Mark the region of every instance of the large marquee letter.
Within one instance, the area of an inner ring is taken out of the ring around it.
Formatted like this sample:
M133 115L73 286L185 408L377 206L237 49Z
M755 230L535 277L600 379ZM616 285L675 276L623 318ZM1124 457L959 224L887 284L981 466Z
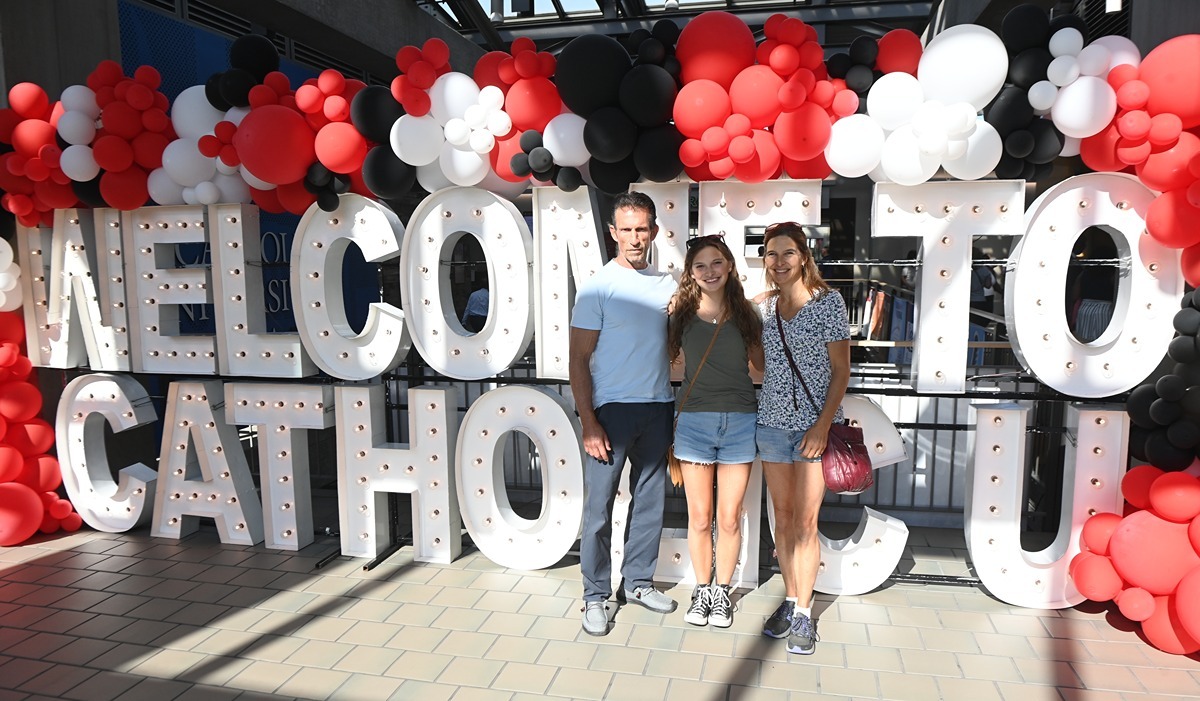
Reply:
M1024 181L955 181L932 182L914 186L880 183L875 186L872 235L884 237L922 236L922 272L916 298L917 310L911 383L919 393L963 393L966 387L967 340L966 328L969 317L972 236L1020 236L1023 232ZM1009 282L1008 289L1017 286Z
M56 443L64 487L76 510L87 524L98 531L114 533L124 532L146 521L154 505L154 492L157 473L142 462L121 468L116 482L105 450L103 425L106 420L115 433L156 422L157 417L146 391L131 375L91 374L75 378L64 388L57 411L56 428Z
M1145 232L1145 215L1155 194L1130 174L1090 173L1068 179L1048 189L1027 212L1028 232L1010 257L1015 261L1005 293L1006 322L1012 337L1013 348L1022 364L1048 385L1065 394L1085 398L1102 398L1123 392L1137 385L1159 365L1174 334L1173 317L1184 289L1179 250L1165 248ZM1091 343L1080 342L1069 329L1066 318L1065 285L1067 269L1075 242L1083 230L1091 226L1103 227L1113 238L1123 267L1111 321L1102 335Z
M688 205L690 182L667 183L663 184L649 182L632 185L630 190L644 193L654 201L657 212L657 224L660 230L653 242L654 263L658 270L668 273L678 282L683 271L689 227L689 209ZM603 230L607 234L608 230L606 225Z
M1070 560L1080 552L1081 531L1088 517L1101 512L1121 513L1123 504L1119 483L1127 465L1128 417L1123 407L1070 405L1067 409L1068 432L1062 479L1063 491L1057 535L1052 544L1037 553L1024 551L1021 541L1027 408L1014 404L977 405L974 458L969 467L967 481L969 488L965 509L967 545L973 565L987 590L1006 603L1024 607L1056 609L1075 606L1084 600L1067 574Z
M408 389L409 445L385 442L385 430L383 386L374 385L366 387L337 387L335 391L338 456L339 516L342 554L354 557L375 557L388 545L379 538L387 532L387 492L412 493L414 559L418 561L447 564L461 554L461 525L453 469L457 424L455 415L457 399L455 389Z
M527 349L532 337L533 310L530 277L532 238L523 216L512 203L488 191L470 187L447 188L425 199L413 213L403 247L401 277L402 299L410 326L412 340L424 360L437 372L458 379L476 380L491 377L511 366ZM469 235L476 236L487 258L490 291L488 320L478 334L471 334L463 328L451 302L448 266L444 265L459 238Z
M403 312L389 303L371 303L363 331L356 335L346 318L342 280L342 270L345 251L350 243L357 245L367 261L378 262L395 258L400 252L399 240L405 232L397 216L385 206L359 195L340 195L338 210L326 213L314 204L308 209L298 225L291 255L291 291L295 304L295 320L303 343L314 363L326 373L345 380L364 380L376 377L395 367L408 352L410 345Z

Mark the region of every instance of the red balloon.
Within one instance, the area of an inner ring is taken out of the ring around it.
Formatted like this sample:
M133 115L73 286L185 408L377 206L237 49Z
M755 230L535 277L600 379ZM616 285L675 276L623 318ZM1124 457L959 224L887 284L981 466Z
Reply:
M0 444L0 483L16 481L22 473L24 469L24 458L20 451L10 445L4 444Z
M100 192L105 201L113 207L121 210L130 211L144 206L149 199L147 182L148 174L137 166L132 166L125 170L118 172L109 171L102 175L100 181Z
M149 65L143 65L134 70L134 78L137 82L153 90L157 90L161 84L161 74L157 69Z
M1100 556L1096 556L1083 559L1074 567L1073 579L1079 592L1089 599L1095 601L1109 601L1115 597L1121 592L1124 583L1108 558Z
M135 83L129 88L125 99L128 104L136 110L143 111L151 108L154 104L154 94L152 90L146 86Z
M1122 110L1141 111L1145 107L1149 97L1150 90L1148 85L1143 81L1135 79L1128 79L1116 91L1116 97L1118 105Z
M505 108L511 119L514 128L522 131L529 130L543 131L548 122L562 112L562 102L556 87L548 78L538 77L521 79L512 85L506 96Z
M325 117L333 122L345 121L349 118L350 112L350 104L342 95L334 95L326 98L322 107L322 111Z
M752 128L761 129L772 125L782 110L779 100L779 92L784 83L783 79L768 66L756 65L744 69L733 80L729 93L732 108L734 112L746 115L750 120Z
M1118 129L1123 138L1133 140L1141 140L1147 137L1151 127L1151 117L1145 111L1139 110L1131 110L1120 116L1117 120Z
M101 115L101 122L106 132L128 140L134 138L143 128L140 112L124 101L115 100L105 106Z
M58 531L60 527L60 521L47 513L42 516L43 518L38 530L44 534L52 534Z
M448 45L444 40L435 37L426 40L422 48L422 54L426 61L435 67L446 65L449 60L450 52Z
M1123 170L1126 165L1117 158L1116 153L1117 144L1121 138L1120 133L1116 124L1110 124L1106 129L1095 135L1082 140L1080 146L1080 155L1085 165L1094 171L1101 172L1117 172Z
M1143 589L1134 587L1124 590L1114 599L1117 603L1121 614L1132 621L1144 621L1154 613L1155 607L1155 599L1150 593Z
M1151 50L1142 61L1139 67L1139 78L1146 83L1150 91L1146 107L1149 114L1173 113L1179 116L1186 130L1200 125L1200 91L1180 86L1200 86L1200 35L1188 34L1170 39Z
M1185 188L1195 180L1189 170L1189 163L1200 151L1200 138L1189 132L1181 132L1175 146L1157 153L1153 153L1135 169L1139 179L1150 188L1162 192ZM1150 123L1147 119L1146 128L1147 135L1150 130Z
M52 492L58 489L62 482L61 468L57 459L49 455L38 455L23 460L21 481L40 492Z
M258 178L277 185L296 182L303 179L315 158L315 134L300 113L279 105L267 105L250 111L242 121L234 137L234 145L245 167Z
M56 519L63 519L73 511L73 506L70 501L63 499L56 499L53 504L47 508L49 515Z
M399 50L396 55L396 64L398 69L402 72L407 72L412 65L416 62L422 60L422 53L420 48L412 45L406 45Z
M1151 202L1146 218L1146 231L1163 245L1172 248L1186 248L1200 243L1200 229L1195 225L1200 219L1200 210L1189 202L1186 189L1165 192Z
M318 160L330 170L337 173L348 173L360 169L368 151L368 146L364 137L348 122L333 122L323 127L317 135L315 143L315 150Z
M275 189L280 205L287 211L293 214L302 215L316 200L316 196L308 191L304 186L303 179L294 182L280 185Z
M783 155L797 161L807 161L822 153L828 144L831 132L831 123L825 111L812 102L807 102L795 111L782 113L775 124L775 142Z
M515 183L527 180L528 176L523 177L515 175L511 168L511 160L514 155L523 152L520 146L520 131L513 129L507 138L496 140L496 145L489 154L492 170L503 180Z
M313 84L307 84L299 87L295 94L296 103L302 112L309 114L315 113L321 110L325 97L320 88Z
M1181 256L1181 269L1187 283L1193 287L1200 287L1200 246L1191 246L1184 249Z
M1152 145L1145 139L1138 140L1122 138L1117 143L1115 155L1117 160L1121 163L1127 166L1135 166L1142 163L1150 156L1153 151Z
M728 155L732 135L722 127L713 126L705 130L699 140L706 158L722 158ZM738 137L749 138L748 134L739 134ZM753 148L752 140L749 147Z
M538 55L533 52L522 52L514 57L514 67L519 77L524 78L531 78L539 75L539 62Z
M832 169L827 163L823 152L808 161L799 161L785 157L782 158L784 170L790 178L799 180L806 179L821 180L832 174Z
M701 14L689 22L680 33L676 48L676 56L681 66L680 76L685 87L691 82L702 79L713 81L727 90L739 72L754 63L756 50L754 35L744 21L728 12L709 11Z
M1184 574L1200 564L1200 557L1189 543L1186 525L1167 521L1149 511L1139 511L1126 517L1114 531L1109 544L1110 557L1118 574L1133 586L1138 586L1157 596L1172 593Z
M510 84L501 79L498 71L500 63L511 56L505 52L499 51L490 51L482 56L475 64L473 71L473 77L477 85L481 88L488 86L495 86L506 92Z
M47 452L53 446L55 438L54 429L46 421L36 418L24 423L10 423L4 441L18 450L25 456L36 456Z
M699 139L709 127L722 126L731 114L731 103L729 93L716 82L708 80L697 80L684 85L677 95L673 108L673 117L677 128L685 136Z
M20 355L20 348L18 344L7 341L0 341L0 367L6 368L11 366Z
M756 63L765 65L769 65L770 61L770 55L780 44L775 38L767 38L766 40L758 44L756 48L755 57ZM797 54L797 66L798 64L798 52Z
M30 359L24 356L20 356L9 369L11 378L20 380L25 379L29 376L32 370L32 365Z
M499 78L506 86L510 86L519 80L520 76L516 68L515 59L511 56L507 56L497 64L497 74Z
M768 62L772 70L782 77L787 77L792 75L800 66L800 55L798 50L793 46L789 44L780 44L769 51Z
M61 520L60 525L63 531L68 532L75 532L82 526L82 517L77 513L73 512L63 519Z
M38 493L23 484L11 483L0 484L0 547L6 547L20 544L36 533L41 523L43 515L43 505Z
M412 64L406 72L410 82L413 86L421 90L428 90L436 79L437 77L436 69L427 62L423 60L419 60Z
M1128 64L1122 64L1112 68L1108 74L1106 79L1109 84L1115 91L1120 89L1125 83L1138 78L1138 68Z
M895 29L888 32L878 40L878 55L876 59L875 68L885 73L900 72L905 72L915 76L923 50L920 38L909 29Z
M285 211L280 203L275 189L267 190L260 190L252 187L250 188L252 201L264 211L276 214L282 213Z
M755 144L752 136L737 136L729 141L727 149L727 156L736 164L743 164L748 162L755 157ZM706 134L713 130L706 130ZM715 158L723 157L714 155Z
M1087 520L1082 528L1081 540L1090 552L1103 556L1108 554L1109 541L1113 532L1121 522L1122 516L1112 513L1098 513Z
M42 396L40 390L33 385L25 382L11 382L0 385L0 415L9 421L24 422L33 418L40 412L42 405Z
M736 165L729 157L713 160L708 163L709 169L714 179L723 180L727 179L733 175L736 168Z
M346 79L340 72L334 69L326 69L320 73L317 79L317 88L323 93L328 96L340 94L346 86Z
M1196 640L1200 640L1200 567L1186 574L1180 582L1174 594L1176 613L1183 628L1188 635Z
M25 339L24 323L23 318L20 312L0 312L0 341L18 344L24 343Z
M860 102L860 98L854 91L846 89L847 90L839 90L835 95L831 107L832 113L838 117L847 117L856 113L859 107Z
M1200 649L1200 642L1187 633L1176 612L1176 596L1155 596L1155 612L1142 622L1142 632L1151 645L1167 653L1181 655L1190 654Z
M685 166L685 172L692 181L697 182L712 181L716 179L712 173L707 162L704 162L695 167Z
M47 122L39 119L27 119L17 124L13 131L11 143L18 154L27 159L37 157L39 151L44 145L56 143L55 136L55 128Z
M28 82L22 82L13 86L8 92L9 105L17 114L26 119L42 119L46 117L49 109L49 100L46 91L36 84Z
M134 163L149 172L162 166L162 155L170 140L165 134L153 131L148 131L137 135L130 144L132 150Z
M1157 146L1171 146L1179 139L1182 129L1182 122L1176 115L1169 113L1153 116L1147 137L1151 144Z
M93 154L97 164L106 171L123 171L133 164L134 156L130 143L122 138L109 134L96 139L93 145Z
M776 176L780 170L781 162L781 154L771 133L761 130L753 130L752 135L754 146L754 152L751 159L743 163L735 164L735 174L738 179L746 183L763 182Z
M1121 481L1121 488L1124 499L1138 509L1144 509L1149 507L1149 490L1153 482L1165 472L1150 465L1139 465L1126 472Z
M1159 517L1178 523L1187 523L1200 514L1200 481L1191 475L1180 472L1171 472L1158 477L1150 487L1148 495L1151 508Z
M695 168L706 162L708 155L707 150L704 146L701 140L688 138L684 142L680 147L679 155L681 162L686 168Z

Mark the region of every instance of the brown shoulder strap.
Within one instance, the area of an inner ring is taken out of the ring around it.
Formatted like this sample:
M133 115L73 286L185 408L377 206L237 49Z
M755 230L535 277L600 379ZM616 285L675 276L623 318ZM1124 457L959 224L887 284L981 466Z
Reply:
M696 371L689 385L679 406L681 410L686 404L687 399L690 394L691 390L694 386L700 371L707 359L715 343L724 322L724 317L719 322L711 340L700 362L697 366Z

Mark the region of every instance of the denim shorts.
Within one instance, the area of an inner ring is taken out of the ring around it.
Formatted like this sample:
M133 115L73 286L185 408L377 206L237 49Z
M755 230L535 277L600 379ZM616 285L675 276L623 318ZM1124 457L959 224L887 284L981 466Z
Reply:
M760 458L763 462L784 463L804 462L809 463L820 463L820 458L811 459L801 456L800 445L807 431L778 429L757 423L756 430L756 443Z
M683 461L701 464L740 464L753 462L756 456L755 441L756 413L695 412L682 412L675 433L674 455Z

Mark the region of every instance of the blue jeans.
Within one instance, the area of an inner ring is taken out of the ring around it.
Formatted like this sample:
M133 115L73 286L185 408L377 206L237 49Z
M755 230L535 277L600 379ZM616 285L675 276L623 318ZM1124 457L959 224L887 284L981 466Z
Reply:
M756 413L698 412L682 412L679 416L674 438L674 455L681 460L692 463L733 465L753 462L756 456L755 435Z

